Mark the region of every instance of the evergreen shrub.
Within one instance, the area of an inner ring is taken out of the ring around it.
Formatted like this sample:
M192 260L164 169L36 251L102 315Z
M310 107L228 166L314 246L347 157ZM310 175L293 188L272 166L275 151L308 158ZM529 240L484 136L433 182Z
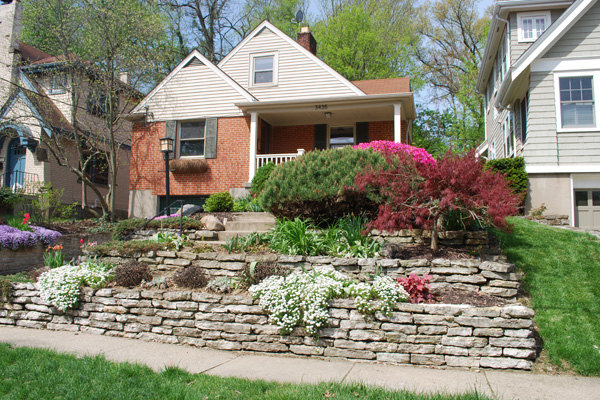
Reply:
M366 194L357 192L354 188L354 180L358 173L363 171L367 167L379 168L385 166L385 158L378 152L371 150L353 149L348 147L343 149L317 150L309 152L295 160L279 165L272 172L265 184L260 199L263 209L268 210L276 216L291 219L300 218L305 219L309 218L318 223L325 221L333 221L345 215L365 213L370 216L377 212L377 206Z
M228 212L233 210L234 204L234 200L229 192L221 192L210 195L205 202L203 207L205 212Z
M258 168L256 172L251 184L251 188L250 190L252 195L256 194L259 195L263 191L265 183L269 178L272 172L276 166L274 163L270 162Z
M508 182L510 187L514 194L518 195L521 201L523 207L528 188L528 175L525 170L525 163L523 157L517 157L513 158L505 158L490 160L485 164L487 168L500 173L504 175Z

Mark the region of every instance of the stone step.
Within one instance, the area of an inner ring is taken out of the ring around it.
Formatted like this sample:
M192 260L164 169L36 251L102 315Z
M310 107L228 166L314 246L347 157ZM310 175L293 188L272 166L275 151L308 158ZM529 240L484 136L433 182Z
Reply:
M266 221L228 221L225 226L226 231L266 231L274 228L275 224L274 222Z
M262 233L267 233L271 231L269 230L265 230L259 231L261 230L257 231L222 231L218 232L218 241L228 241L232 239L233 237L237 235L241 237L244 237L256 232L257 233L261 234Z
M272 214L263 212L256 212L258 213L251 212L246 213L234 213L229 221L245 221L270 222L275 223L276 219Z

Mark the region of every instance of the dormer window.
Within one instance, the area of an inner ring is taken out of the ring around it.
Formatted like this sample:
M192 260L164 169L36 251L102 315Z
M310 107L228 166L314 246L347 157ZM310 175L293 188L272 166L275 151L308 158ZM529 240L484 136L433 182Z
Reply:
M534 42L549 26L551 22L550 17L550 12L542 12L538 13L522 13L518 14L518 38L519 42Z
M57 73L50 75L49 82L49 94L62 94L66 92L66 81L67 81L65 73Z
M266 85L268 86L275 85L277 80L277 59L276 54L263 54L252 56L252 69L251 73L252 77L252 86L258 86Z

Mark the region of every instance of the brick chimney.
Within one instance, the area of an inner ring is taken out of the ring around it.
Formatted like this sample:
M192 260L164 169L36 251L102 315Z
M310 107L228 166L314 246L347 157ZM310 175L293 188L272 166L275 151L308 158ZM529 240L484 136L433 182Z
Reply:
M317 50L317 43L308 26L303 26L297 36L297 42L303 47L315 55Z

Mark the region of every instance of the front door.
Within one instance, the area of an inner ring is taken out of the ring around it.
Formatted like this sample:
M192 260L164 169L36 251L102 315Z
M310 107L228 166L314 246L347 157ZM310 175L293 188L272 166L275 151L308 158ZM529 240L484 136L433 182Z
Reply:
M600 229L600 189L589 190L589 189L575 190L575 225L579 227L591 229Z
M20 145L20 140L17 138L11 140L9 143L7 157L7 164L5 180L5 185L13 189L13 190L21 188L23 185L25 170L25 164L26 148Z

